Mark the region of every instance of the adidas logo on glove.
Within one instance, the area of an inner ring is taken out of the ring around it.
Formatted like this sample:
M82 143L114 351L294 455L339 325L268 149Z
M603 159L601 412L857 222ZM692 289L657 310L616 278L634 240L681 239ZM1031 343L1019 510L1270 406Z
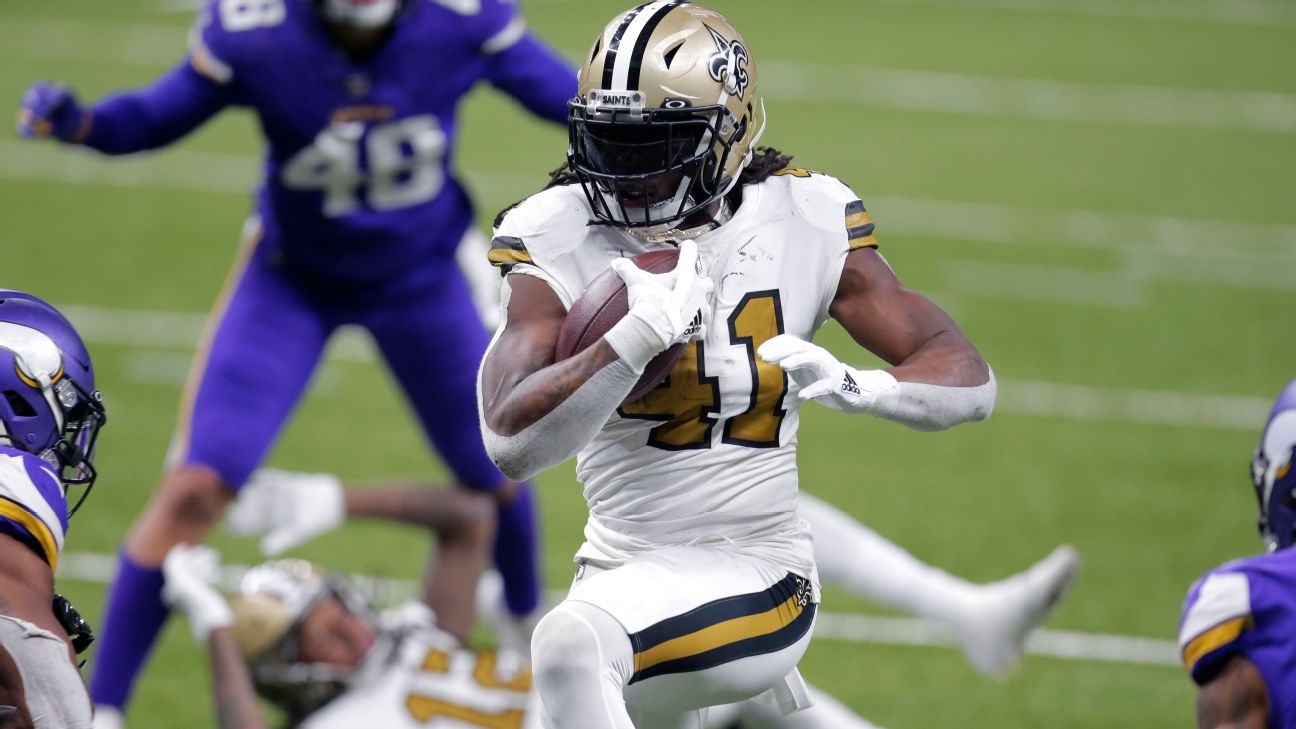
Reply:
M860 395L861 391L858 385L848 372L844 374L844 380L840 388L845 392L856 395Z
M685 342L696 336L701 329L703 322L703 318L702 311L699 309L684 332Z

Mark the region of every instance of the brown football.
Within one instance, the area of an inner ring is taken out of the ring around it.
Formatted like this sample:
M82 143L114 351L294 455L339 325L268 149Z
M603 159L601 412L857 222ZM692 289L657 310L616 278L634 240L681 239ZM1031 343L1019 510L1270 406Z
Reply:
M570 357L595 343L628 312L628 299L624 281L609 267L590 283L568 312L559 335L555 350L556 362ZM685 344L676 344L656 356L647 364L641 377L625 400L627 403L640 398L666 378L684 352ZM674 269L678 256L678 249L668 249L641 254L630 259L640 268L651 273L664 273Z

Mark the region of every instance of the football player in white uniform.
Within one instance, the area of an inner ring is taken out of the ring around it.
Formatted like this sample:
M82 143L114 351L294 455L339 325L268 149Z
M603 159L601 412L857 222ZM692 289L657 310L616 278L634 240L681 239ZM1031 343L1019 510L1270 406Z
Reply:
M467 725L520 729L539 729L539 717L528 664L519 656L467 649L460 638L439 626L437 616L422 602L414 601L377 613L348 583L301 560L284 559L258 565L244 574L236 595L228 602L212 585L217 576L217 554L208 547L180 545L164 561L167 601L187 614L195 635L209 646L220 729L257 729L268 725L257 704L253 689L283 710L290 726L306 729L354 729L363 725L393 729L455 729Z
M347 582L298 560L279 560L255 567L242 577L232 607L215 589L216 555L208 549L181 547L166 561L167 598L188 615L196 635L210 646L221 727L252 729L265 725L253 699L253 688L284 710L294 725L315 729L349 729L364 722L383 727L437 729L479 725L509 729L538 729L541 718L525 655L502 646L498 653L468 650L460 640L474 612L472 582L486 561L491 511L464 499L464 494L419 486L344 490L334 476L263 470L256 472L229 514L236 530L265 535L261 548L275 553L296 546L352 516L376 517L434 529L440 536L438 555L424 577L423 600L378 613ZM751 701L713 711L708 727L726 729L735 725L781 729L875 729L832 698L809 689L816 703L812 709L786 718L770 706ZM477 605L497 614L501 584L497 574L478 590Z
M814 537L815 562L822 582L947 626L973 668L990 677L1002 678L1017 664L1025 637L1047 616L1075 575L1078 559L1072 547L1062 546L1027 570L990 584L970 583L923 562L842 511L804 491L799 494L798 516L808 522ZM340 479L333 475L261 469L255 472L227 517L231 532L247 535L263 535L262 551L275 557L344 523L346 498ZM502 648L529 655L531 623L519 621L501 609L502 599L498 575L489 572L478 586L476 615L490 623ZM427 515L402 511L402 521L422 524ZM452 608L437 606L440 613Z
M758 695L789 712L807 704L805 687L794 669L810 638L819 592L809 529L797 516L796 430L801 402L808 400L933 431L990 415L996 386L988 366L950 318L927 299L904 288L878 253L868 213L854 192L831 176L786 168L787 156L753 147L764 128L756 65L740 33L719 14L694 3L648 2L616 17L600 34L581 69L578 96L570 105L569 175L507 212L498 228L491 259L505 270L503 320L478 376L483 437L493 458L509 476L531 475L574 455L590 513L577 576L567 599L539 622L532 643L533 664L548 726L563 729L677 726L682 711L698 726L702 707ZM555 344L571 303L610 265L626 282L630 312L591 347L555 363ZM829 316L893 367L866 371L851 368L809 341ZM652 357L681 342L685 353L663 384L636 401L623 403ZM674 247L680 250L677 267L664 275L640 271L624 257Z
M458 489L431 489L421 486L342 490L334 489L342 513L428 526L438 535L438 547L426 572L422 600L376 614L343 582L297 560L282 560L255 567L244 575L234 600L228 601L213 587L218 577L218 556L209 547L182 545L171 550L164 563L164 599L188 618L194 637L209 646L219 726L223 729L252 729L267 726L255 699L254 688L285 711L290 725L310 729L348 729L369 725L393 729L459 728L463 722L510 729L539 727L529 669L523 658L469 650L462 642L472 624L475 586L488 559L495 529L490 499ZM310 537L278 530L262 546L285 549ZM278 507L297 508L310 500L290 497ZM296 492L318 498L326 491L299 488Z
M90 729L92 718L91 703L80 675L76 656L94 640L91 631L66 599L54 592L54 576L72 516L83 502L97 475L92 463L98 433L106 419L90 356L72 324L45 301L18 291L0 290L0 726L42 729ZM68 487L85 487L77 504L68 510Z

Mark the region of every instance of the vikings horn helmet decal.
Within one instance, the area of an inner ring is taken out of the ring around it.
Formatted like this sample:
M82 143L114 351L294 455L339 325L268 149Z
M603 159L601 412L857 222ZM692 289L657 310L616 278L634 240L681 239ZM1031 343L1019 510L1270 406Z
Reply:
M1278 397L1272 409L1261 438L1261 442L1251 461L1251 477L1260 507L1259 530L1267 548L1270 552L1289 547L1296 542L1296 469L1292 461L1296 459L1296 380L1292 380Z
M92 461L99 431L107 420L101 395L95 388L94 368L83 342L69 321L49 304L29 294L0 289L0 444L40 456L56 469L65 485L83 485L87 487L70 513L76 513L97 476Z
M651 228L676 223L722 198L735 184L764 128L764 109L758 90L756 65L741 34L719 13L694 3L663 0L642 5L617 16L598 37L580 70L578 95L569 105L569 162L579 178L597 219L618 227Z

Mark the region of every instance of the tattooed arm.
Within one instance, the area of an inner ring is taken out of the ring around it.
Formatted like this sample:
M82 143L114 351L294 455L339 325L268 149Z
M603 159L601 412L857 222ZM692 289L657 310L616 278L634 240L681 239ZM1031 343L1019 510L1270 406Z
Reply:
M554 292L540 279L527 275L513 275L508 278L509 298L504 328L483 361L481 382L483 414L486 425L500 435L511 436L534 424L562 404L598 371L619 358L605 340L560 363L554 363L554 349L567 311Z
M1266 729L1270 711L1266 686L1259 672L1252 663L1242 656L1235 656L1228 662L1214 679L1200 688L1197 703L1197 723L1200 729Z
M587 443L606 422L637 380L639 370L623 362L605 339L561 362L554 362L554 349L567 310L546 283L526 274L513 274L507 278L505 324L483 360L479 381L482 435L489 452L506 476L520 480L567 459Z
M227 628L218 628L211 633L208 641L213 685L213 696L219 729L265 729L266 724L261 712L248 670L231 630Z

